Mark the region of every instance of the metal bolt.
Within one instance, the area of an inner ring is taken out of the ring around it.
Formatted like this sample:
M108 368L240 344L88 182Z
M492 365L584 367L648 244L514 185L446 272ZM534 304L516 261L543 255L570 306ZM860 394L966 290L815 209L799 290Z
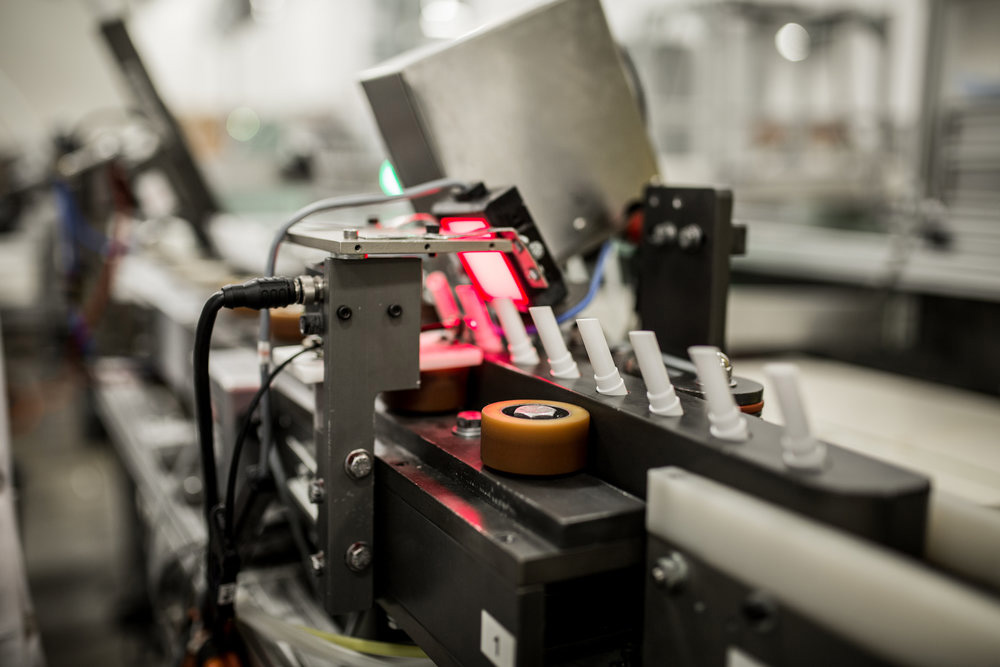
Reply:
M403 312L402 306L398 304L392 304L386 309L389 316L393 318L397 318L401 316Z
M677 238L678 232L676 225L671 222L665 222L654 226L650 233L650 241L653 245L660 246L674 243Z
M299 317L299 328L300 332L303 336L314 335L318 335L323 333L325 329L325 320L323 314L319 312L308 312Z
M457 436L465 438L475 438L481 436L481 422L482 416L480 411L463 411L458 413L455 426L452 432Z
M699 249L704 241L704 237L702 229L698 226L694 224L688 224L681 228L678 233L678 244L682 250L693 253Z
M557 416L557 409L552 406L540 404L526 404L518 407L513 411L515 415L530 419L535 419L544 418L549 419Z
M338 318L342 320L349 320L353 314L352 310L349 306L345 305L340 305L337 309L336 313Z
M573 220L572 225L575 230L580 231L584 230L587 226L588 222L584 217L578 217Z
M359 237L359 233L357 229L344 229L343 232L343 238L346 240L357 240Z
M736 382L733 378L733 366L729 357L723 352L719 351L718 353L720 364L726 373L727 378L731 387L736 386Z
M354 479L359 480L364 478L370 475L373 469L373 459L371 455L367 450L361 449L355 449L346 456L344 467L348 475Z
M320 504L324 502L326 494L324 480L321 478L315 478L310 481L308 489L308 495L309 501L313 504Z
M349 569L356 572L362 572L370 566L372 561L372 555L371 550L367 543L363 542L354 542L347 550L345 557L345 561Z
M651 575L657 586L672 591L677 589L687 580L689 572L688 564L682 555L673 550L667 557L659 558L651 571Z
M766 633L775 627L778 610L776 603L767 595L759 591L755 591L749 595L743 603L741 611L744 618L750 627L759 633Z
M532 256L537 260L539 260L545 256L545 246L541 241L537 240L533 240L528 244L528 248Z
M316 576L322 576L325 570L325 554L322 550L309 556L310 566L312 573Z

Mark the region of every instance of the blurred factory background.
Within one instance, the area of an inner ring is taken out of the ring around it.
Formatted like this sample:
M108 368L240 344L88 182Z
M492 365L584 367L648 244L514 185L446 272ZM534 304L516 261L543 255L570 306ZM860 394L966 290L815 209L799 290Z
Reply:
M142 596L130 510L132 487L95 411L91 372L99 356L154 356L174 339L142 325L129 292L152 277L126 265L129 254L139 248L207 284L262 270L268 239L286 214L320 197L400 187L361 86L358 73L416 47L451 40L536 2L488 0L6 0L0 4L0 313L9 418L0 437L12 445L0 465L0 490L15 507L34 612L28 619L51 666L151 664L152 617ZM746 254L733 258L726 343L738 374L759 379L762 361L778 356L800 359L807 395L822 437L919 470L978 504L1000 509L1000 43L1000 3L984 0L604 0L604 11L623 53L664 183L728 186L734 193L733 219L748 228ZM210 192L180 193L170 178L178 163L158 164L163 122L135 92L145 85L113 53L100 21L123 16L157 91L179 124ZM613 281L628 282L628 245L623 241L605 293L595 302L614 345L635 325L634 301L615 295ZM228 268L202 257L206 244L219 250ZM150 425L151 437L172 437L166 420ZM212 221L195 228L180 219L193 217Z

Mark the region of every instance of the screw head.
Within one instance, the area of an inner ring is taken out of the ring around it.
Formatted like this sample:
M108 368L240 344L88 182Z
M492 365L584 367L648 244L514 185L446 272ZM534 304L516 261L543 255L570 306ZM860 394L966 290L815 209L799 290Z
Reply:
M345 556L345 561L349 569L356 572L362 572L370 566L372 561L372 555L371 550L368 544L364 542L354 542L347 550Z
M687 562L679 552L672 551L665 557L657 559L656 563L651 571L651 575L656 585L669 591L677 591L688 578L689 570Z
M679 230L677 240L679 245L682 250L693 253L697 251L702 246L704 239L704 235L702 229L698 226L694 224L687 224Z
M353 313L352 309L346 305L342 305L337 308L336 312L337 316L340 320L348 320L352 317Z
M308 497L310 502L314 504L321 504L325 499L325 486L323 478L315 478L310 481L308 489Z
M349 453L345 459L345 470L350 477L357 480L362 479L370 475L373 469L374 463L372 455L366 450L362 449L355 449Z
M399 304L392 304L388 306L387 311L388 315L393 318L397 318L401 316L403 312L403 307Z
M343 232L343 238L347 240L355 240L359 238L359 233L357 229L345 229Z
M750 627L758 633L766 633L773 629L776 623L778 612L777 604L768 596L760 591L755 591L748 596L742 604L741 611L744 618Z
M459 437L468 438L473 438L481 436L481 421L482 417L481 412L472 410L459 412L456 419L456 424L452 432Z
M542 259L545 255L545 246L541 241L537 240L529 241L528 248L531 254L534 259L538 260Z
M654 245L659 246L671 244L675 242L677 238L678 232L676 225L671 222L664 222L654 226L650 232L650 242Z
M309 555L310 567L315 576L322 576L325 570L325 553L322 551Z

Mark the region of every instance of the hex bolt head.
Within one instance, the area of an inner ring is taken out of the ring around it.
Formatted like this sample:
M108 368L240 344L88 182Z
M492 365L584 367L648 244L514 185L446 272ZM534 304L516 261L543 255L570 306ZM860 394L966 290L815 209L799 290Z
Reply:
M452 430L455 435L465 438L476 438L481 436L481 424L482 416L480 411L462 411L457 414L456 423Z
M671 222L658 223L653 227L649 234L650 239L650 243L656 246L660 246L672 244L677 240L678 232L676 225Z
M343 232L343 238L346 240L357 240L359 237L359 233L357 229L345 229Z
M347 475L356 480L362 479L368 476L372 473L374 462L371 453L364 449L355 449L350 452L345 459L344 467Z
M687 224L678 231L677 240L679 247L686 252L693 253L700 249L704 240L704 235L702 229L698 226L694 224Z
M393 318L397 318L401 316L403 312L403 307L399 304L392 304L388 306L387 311L388 315Z
M337 308L336 312L337 316L340 320L349 320L353 314L352 309L346 305L342 305Z
M349 569L355 572L362 572L370 566L372 561L372 556L371 549L367 543L363 542L354 542L347 550L345 556L345 562Z
M310 567L312 572L315 576L322 576L325 570L325 554L323 551L319 551L309 556Z
M320 504L324 502L326 494L324 480L321 478L315 478L310 481L308 489L308 495L309 501L313 504Z
M677 591L687 579L689 574L689 568L684 556L673 550L668 556L658 559L651 571L651 575L655 583L660 587L670 591Z

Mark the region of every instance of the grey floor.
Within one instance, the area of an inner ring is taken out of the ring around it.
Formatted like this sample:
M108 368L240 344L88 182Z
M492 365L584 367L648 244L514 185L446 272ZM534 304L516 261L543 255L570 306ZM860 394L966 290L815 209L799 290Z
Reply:
M10 349L8 344L8 375L15 464L19 480L19 511L30 587L49 667L92 665L112 666L141 664L139 643L120 620L131 610L127 550L126 490L123 477L109 444L94 430L88 416L85 383L81 374L52 359L61 356L51 351Z

